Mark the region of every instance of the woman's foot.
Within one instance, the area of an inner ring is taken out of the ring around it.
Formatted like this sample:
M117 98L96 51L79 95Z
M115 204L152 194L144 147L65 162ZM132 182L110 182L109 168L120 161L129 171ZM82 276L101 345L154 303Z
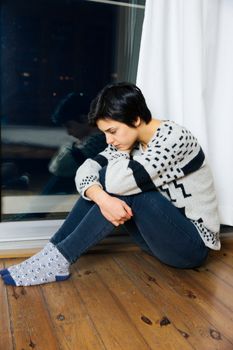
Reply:
M0 275L2 275L2 278L7 285L24 286L36 285L46 283L65 280L70 277L69 269L70 263L66 259L50 241L40 252L28 259L17 265L14 265L6 269L0 271Z

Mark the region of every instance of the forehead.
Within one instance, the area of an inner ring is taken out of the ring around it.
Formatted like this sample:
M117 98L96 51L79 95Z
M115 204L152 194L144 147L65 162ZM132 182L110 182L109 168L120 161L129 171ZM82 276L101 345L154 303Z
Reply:
M97 125L98 127L101 131L105 131L111 128L120 127L124 126L125 124L114 120L109 118L107 119L100 119L97 121Z

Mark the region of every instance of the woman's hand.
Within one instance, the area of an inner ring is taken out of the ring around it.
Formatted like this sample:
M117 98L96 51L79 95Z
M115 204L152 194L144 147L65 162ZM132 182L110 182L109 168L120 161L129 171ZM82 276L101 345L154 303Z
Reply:
M133 215L131 208L122 200L116 197L112 196L111 196L102 189L97 185L92 185L86 192L86 196L93 200L99 207L103 216L115 226L119 226L120 224L124 224L124 222L130 219Z
M120 224L124 224L124 222L130 219L133 215L131 208L122 200L116 197L115 197L108 195L108 199L103 201L99 205L101 212L106 219L111 222L116 226L119 226Z

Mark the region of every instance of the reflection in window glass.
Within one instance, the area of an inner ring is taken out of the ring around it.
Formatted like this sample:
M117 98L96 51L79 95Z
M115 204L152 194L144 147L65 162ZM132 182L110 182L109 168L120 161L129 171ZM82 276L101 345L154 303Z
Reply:
M97 131L87 126L87 115L90 103L100 89L110 82L123 81L135 82L136 76L145 1L73 0L24 0L23 2L15 0L5 0L1 6L1 125L2 153L1 157L2 167L2 217L3 221L64 217L64 213L68 211L77 197L74 181L74 175L77 168L87 157L91 157L106 146L104 137Z

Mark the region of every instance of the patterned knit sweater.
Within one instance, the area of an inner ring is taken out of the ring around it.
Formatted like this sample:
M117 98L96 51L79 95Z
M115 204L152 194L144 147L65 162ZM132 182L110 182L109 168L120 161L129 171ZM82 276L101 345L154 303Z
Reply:
M120 195L131 195L146 191L157 190L174 204L181 212L185 216L194 224L207 247L216 250L220 250L219 230L220 226L215 192L213 182L213 178L209 167L202 149L197 140L187 129L171 121L162 121L155 133L148 144L146 150L143 150L140 144L136 144L131 153L117 150L114 146L110 145L93 159L87 159L79 169L76 174L75 181L77 189L84 199L88 199L85 195L85 191L94 184L101 186L99 179L99 171L106 165L105 184L105 188L108 193Z

